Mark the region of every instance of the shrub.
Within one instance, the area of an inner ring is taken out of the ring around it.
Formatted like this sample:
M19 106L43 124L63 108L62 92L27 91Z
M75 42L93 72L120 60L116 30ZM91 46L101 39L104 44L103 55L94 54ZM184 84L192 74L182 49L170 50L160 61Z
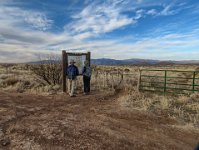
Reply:
M8 78L2 82L4 84L2 85L12 86L16 84L19 80L15 78L11 77Z
M58 57L54 56L51 56L46 59L48 60L42 61L41 61L37 64L32 65L30 66L30 70L38 77L42 80L46 82L48 85L52 85L61 84L62 80L61 79L62 73L62 69L61 62Z
M0 79L4 80L8 78L9 76L10 75L2 74L0 75Z

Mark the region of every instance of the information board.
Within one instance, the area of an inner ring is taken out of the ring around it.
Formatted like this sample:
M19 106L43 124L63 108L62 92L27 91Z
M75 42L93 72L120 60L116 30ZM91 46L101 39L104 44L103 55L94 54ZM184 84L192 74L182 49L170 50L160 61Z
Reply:
M70 64L70 61L73 60L75 61L75 64L78 68L80 76L81 74L82 76L82 71L84 64L85 61L88 61L90 66L90 52L84 53L78 53L66 52L64 49L62 52L62 71L63 87L63 92L66 92L66 83L67 69Z
M68 67L70 65L70 61L73 60L75 61L75 65L78 67L79 73L80 74L82 74L82 71L84 70L82 70L84 66L84 62L86 61L86 55L81 55L77 56L73 55L68 55L67 62L68 60Z

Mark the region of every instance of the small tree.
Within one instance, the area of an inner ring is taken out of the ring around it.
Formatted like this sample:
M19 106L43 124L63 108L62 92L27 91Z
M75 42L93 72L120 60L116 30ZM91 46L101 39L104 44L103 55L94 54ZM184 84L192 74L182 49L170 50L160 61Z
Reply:
M45 58L44 59L40 57L40 61L35 64L31 65L30 67L31 71L41 79L47 83L48 85L52 85L61 84L62 80L61 81L62 71L61 60L59 56L54 54L50 54L52 55L45 56Z
M9 63L11 64L7 63L2 64L0 65L6 69L6 72L7 74L10 73L11 67L15 65L13 64Z

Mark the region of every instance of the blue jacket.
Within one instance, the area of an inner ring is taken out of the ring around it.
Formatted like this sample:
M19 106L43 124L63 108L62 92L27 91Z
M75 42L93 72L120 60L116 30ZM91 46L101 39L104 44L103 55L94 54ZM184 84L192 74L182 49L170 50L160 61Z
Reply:
M79 73L78 68L74 65L69 65L67 69L67 71L68 79L72 79L73 80L77 78L75 77L79 75Z

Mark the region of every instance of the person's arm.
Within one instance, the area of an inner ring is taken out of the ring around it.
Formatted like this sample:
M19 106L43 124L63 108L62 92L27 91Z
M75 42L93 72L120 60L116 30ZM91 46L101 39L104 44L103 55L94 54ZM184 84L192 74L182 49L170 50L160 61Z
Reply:
M69 73L69 67L67 67L66 71L66 75L70 74Z
M79 71L77 67L76 66L76 71L77 77L79 75Z
M86 71L86 67L84 65L82 72L83 75Z

